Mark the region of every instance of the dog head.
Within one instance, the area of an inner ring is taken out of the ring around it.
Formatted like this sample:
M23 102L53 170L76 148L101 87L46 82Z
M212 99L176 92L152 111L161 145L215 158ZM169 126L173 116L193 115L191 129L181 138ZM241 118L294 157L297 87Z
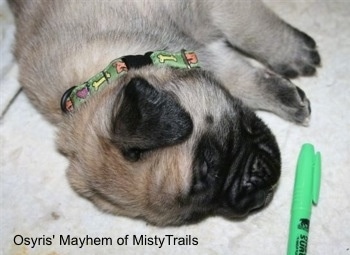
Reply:
M132 70L97 94L67 118L60 128L58 140L59 148L68 156L70 163L67 175L72 186L79 194L91 200L102 210L130 217L141 218L155 225L179 225L198 221L209 215L222 215L229 218L243 216L255 209L262 207L270 200L272 191L280 176L280 153L274 137L264 123L238 100L230 95L211 74L201 70L180 70L148 66L136 70Z

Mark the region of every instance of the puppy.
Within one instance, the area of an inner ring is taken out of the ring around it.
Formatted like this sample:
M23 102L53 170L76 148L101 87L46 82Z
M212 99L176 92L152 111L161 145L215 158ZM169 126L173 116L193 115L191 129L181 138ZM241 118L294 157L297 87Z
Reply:
M259 1L204 1L200 0L182 1L123 0L117 1L79 1L11 0L10 4L15 16L17 29L14 53L20 66L19 80L31 101L46 118L58 127L58 148L70 161L66 174L73 189L105 212L142 219L154 225L178 225L196 222L210 215L220 215L228 218L241 217L253 210L264 207L270 200L280 175L281 163L278 145L271 131L255 114L252 110L267 110L297 124L306 125L310 115L310 104L304 92L287 79L302 75L313 75L320 61L314 40L304 33L287 24ZM254 67L245 56L253 57L266 67Z

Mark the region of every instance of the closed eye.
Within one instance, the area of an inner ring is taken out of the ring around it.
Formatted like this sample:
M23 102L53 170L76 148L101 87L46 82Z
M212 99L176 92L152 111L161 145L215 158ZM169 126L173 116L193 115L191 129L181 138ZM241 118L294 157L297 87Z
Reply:
M122 150L123 156L128 160L134 162L139 161L143 156L145 154L150 151L152 150L148 149L143 149L135 147L134 148L130 148L128 149Z

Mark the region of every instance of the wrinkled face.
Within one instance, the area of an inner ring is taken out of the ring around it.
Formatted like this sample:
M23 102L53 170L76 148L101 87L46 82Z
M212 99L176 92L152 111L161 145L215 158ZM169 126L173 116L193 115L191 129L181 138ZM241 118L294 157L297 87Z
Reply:
M59 136L59 147L70 159L68 175L71 184L77 192L91 200L102 210L130 217L141 218L155 225L177 225L195 222L209 215L222 215L229 218L243 216L255 209L263 207L271 198L273 189L280 176L280 156L278 147L272 133L255 114L230 95L211 75L200 70L186 70L158 69L154 67L147 67L131 72L92 98L72 115L62 127Z

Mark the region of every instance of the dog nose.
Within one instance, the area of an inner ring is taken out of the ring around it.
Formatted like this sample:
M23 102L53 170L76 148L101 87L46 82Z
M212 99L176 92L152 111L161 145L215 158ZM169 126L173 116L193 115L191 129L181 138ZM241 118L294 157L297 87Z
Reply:
M274 192L274 189L272 188L266 192L265 201L264 206L267 206L272 200Z
M274 188L270 188L272 189L264 190L262 190L258 193L260 194L259 197L260 197L259 202L256 204L257 205L250 210L253 211L261 209L267 206L272 200L274 192Z

